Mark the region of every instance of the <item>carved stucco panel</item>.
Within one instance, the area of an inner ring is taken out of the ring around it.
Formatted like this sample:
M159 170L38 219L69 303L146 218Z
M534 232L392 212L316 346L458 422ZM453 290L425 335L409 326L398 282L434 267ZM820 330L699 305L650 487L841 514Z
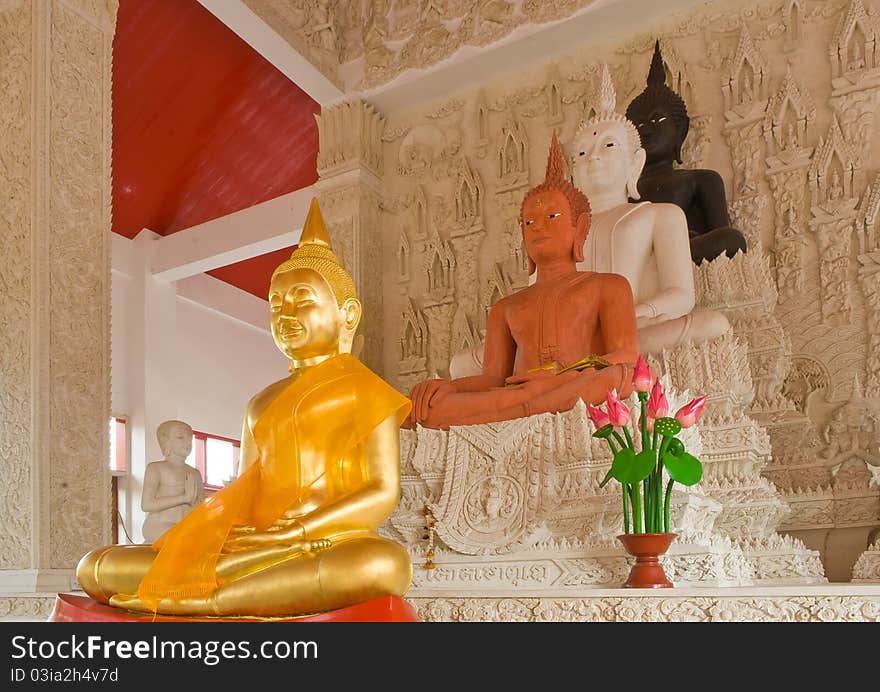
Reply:
M111 30L101 26L105 4L92 8L102 12L90 22L58 0L52 6L50 41L52 54L49 79L49 200L48 235L50 298L48 322L52 326L49 339L50 406L49 483L50 502L42 504L45 519L49 520L51 567L70 568L109 533L109 474L107 462L107 428L109 417L109 147L109 75Z
M0 154L3 194L0 198L0 255L4 268L0 275L0 398L0 569L26 569L30 564L31 522L26 508L32 505L32 480L31 475L32 437L31 420L34 395L30 373L31 355L31 333L34 317L31 299L33 262L31 251L32 232L31 209L33 205L31 143L33 135L31 111L32 83L32 61L31 57L32 19L29 0L20 0L0 8L0 51L4 57L0 64L0 81L4 95L0 105Z
M760 596L731 598L718 595L710 597L670 598L630 598L608 597L578 598L411 598L421 620L438 622L494 621L547 622L569 621L586 622L615 621L638 622L711 621L718 622L751 621L793 622L880 621L880 597L874 596Z
M718 170L724 180L733 224L745 232L751 249L766 248L771 254L768 275L719 271L705 287L696 273L699 306L723 310L733 324L743 360L706 348L687 355L673 366L695 392L704 386L706 372L717 377L714 413L706 413L712 463L734 453L752 470L766 466L766 474L791 489L803 488L828 476L815 459L815 431L827 423L829 412L846 398L853 373L860 375L875 406L880 388L874 335L878 312L869 271L862 264L878 234L880 190L865 187L878 154L878 138L872 135L876 83L867 78L849 79L848 86L828 78L828 52L841 18L849 12L850 0L800 3L802 10L793 14L788 1L772 0L733 7L717 2L615 46L577 50L549 65L480 85L479 89L389 117L384 146L386 199L406 190L405 176L397 173L403 139L436 130L456 133L454 159L464 156L481 180L484 204L480 242L475 248L462 248L451 238L457 259L456 302L484 301L484 290L502 269L500 285L521 288L514 249L520 231L512 221L527 187L508 188L515 176L503 175L499 153L507 130L528 142L528 186L541 180L551 133L557 131L566 154L579 120L595 106L600 63L608 62L623 106L642 89L655 38L661 38L669 79L685 90L692 121L684 152L688 168L698 165ZM436 221L452 218L453 198L449 167L432 160L419 179ZM843 199L860 243L852 249L853 228L829 235L819 227ZM458 310L439 329L441 334L466 332ZM801 378L791 364L814 362L823 377ZM420 308L424 292L414 276L407 293ZM411 249L413 266L419 266L423 250L415 243ZM481 315L465 311L473 326L479 328ZM753 98L741 98L750 91L742 76L749 71ZM876 17L876 2L865 0L866 9ZM753 419L751 424L735 417L734 409ZM449 240L448 229L438 223L441 239ZM725 473L736 465L725 460L719 467ZM839 192L832 169L839 169ZM730 93L725 103L724 76Z

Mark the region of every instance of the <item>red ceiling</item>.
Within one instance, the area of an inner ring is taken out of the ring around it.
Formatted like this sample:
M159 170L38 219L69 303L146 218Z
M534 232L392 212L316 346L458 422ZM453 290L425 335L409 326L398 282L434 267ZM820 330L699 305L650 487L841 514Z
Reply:
M268 299L270 278L275 268L290 258L293 248L286 248L207 272L214 277L235 285L244 290L263 299Z
M317 127L313 116L320 106L195 0L121 0L114 44L113 79L113 230L130 238L146 227L164 236L307 186L316 180ZM266 268L272 260L267 257L216 270L213 274L265 299Z

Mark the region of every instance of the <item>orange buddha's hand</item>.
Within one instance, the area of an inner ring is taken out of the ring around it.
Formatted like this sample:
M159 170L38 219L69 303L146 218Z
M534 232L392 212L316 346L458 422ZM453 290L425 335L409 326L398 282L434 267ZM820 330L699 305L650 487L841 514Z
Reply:
M513 375L505 379L505 386L513 386L536 380L546 379L555 377L557 373L557 368L554 363L554 368L540 368Z
M438 403L447 395L456 391L455 387L451 382L441 379L434 379L419 383L412 388L410 396L413 404L409 419L414 424L426 420L430 410L431 402Z

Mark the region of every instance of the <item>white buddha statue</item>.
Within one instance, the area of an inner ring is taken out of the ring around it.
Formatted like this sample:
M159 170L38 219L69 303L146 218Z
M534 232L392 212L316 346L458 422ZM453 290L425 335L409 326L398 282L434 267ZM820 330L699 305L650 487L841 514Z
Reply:
M192 449L193 430L187 423L171 419L160 424L157 429L157 439L165 459L147 464L145 472L141 506L147 517L143 526L143 534L146 542L153 543L164 533L188 515L203 499L203 480L198 470L185 463Z
M688 342L697 343L719 336L730 328L727 318L717 311L694 311L695 293L687 220L683 211L673 203L629 202L640 197L636 185L647 157L635 126L614 110L616 98L608 69L604 65L598 114L579 125L572 147L571 168L575 185L587 195L592 209L592 222L584 247L584 261L577 264L579 270L620 274L630 282L635 302L640 353L651 354ZM483 345L455 354L450 364L450 374L454 379L482 372Z
M687 342L697 343L719 336L730 328L727 318L717 311L694 311L695 295L687 219L680 207L669 203L629 202L640 198L637 185L646 157L635 126L614 110L616 98L608 69L604 65L599 109L596 116L582 123L577 130L572 147L572 172L575 183L589 198L593 215L592 225L585 243L584 260L579 270L618 273L629 280L634 295L641 353L654 353Z

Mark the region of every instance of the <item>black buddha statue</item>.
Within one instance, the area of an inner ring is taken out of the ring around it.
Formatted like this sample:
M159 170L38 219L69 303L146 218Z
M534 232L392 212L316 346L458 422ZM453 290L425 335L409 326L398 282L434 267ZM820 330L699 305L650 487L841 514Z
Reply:
M682 163L681 150L689 129L689 118L684 100L667 85L659 42L657 40L645 90L628 105L626 117L636 125L647 156L646 164L638 181L638 189L642 199L654 202L674 203L685 212L689 229L692 260L698 265L704 260L712 260L724 253L731 258L739 251L746 252L746 242L742 233L730 225L723 180L716 171L701 169L675 169L674 162Z

